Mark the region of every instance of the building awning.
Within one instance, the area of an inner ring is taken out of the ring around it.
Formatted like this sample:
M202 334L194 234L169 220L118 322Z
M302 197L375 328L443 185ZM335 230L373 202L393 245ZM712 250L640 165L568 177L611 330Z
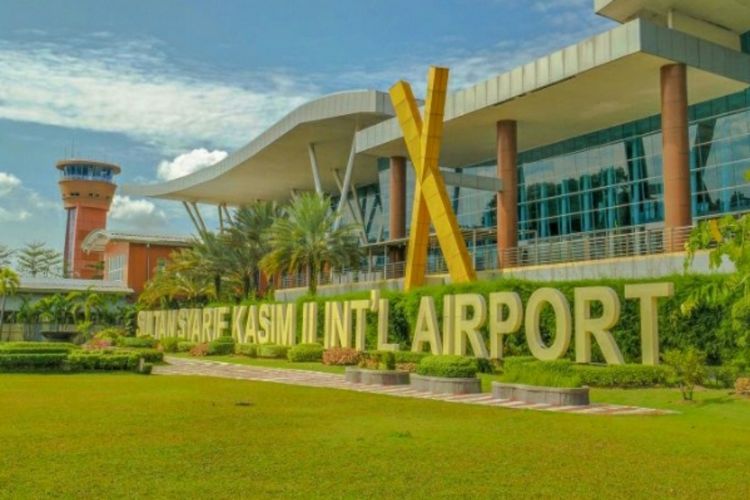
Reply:
M32 277L21 277L18 289L18 294L42 294L67 293L76 291L85 292L89 291L92 292L106 294L123 294L128 295L133 293L133 290L123 283L118 281L95 280L79 279Z
M323 189L328 192L338 192L334 169L340 169L342 177L351 150L355 132L394 115L388 95L378 91L367 90L338 93L320 98L300 106L248 144L216 165L172 181L150 185L128 185L121 187L124 194L215 204L241 205L256 200L287 200L294 191L310 191L315 189L308 146L313 143ZM377 165L375 159L365 156L355 158L353 182L358 185L377 181Z
M187 247L192 246L195 239L189 236L136 234L110 231L103 229L97 229L88 234L81 244L82 250L87 253L92 252L102 252L108 243L112 241L160 246L177 247Z
M660 110L660 67L672 63L685 63L688 67L688 97L691 104L741 91L750 84L750 56L678 31L672 30L638 19L452 94L447 98L441 164L445 167L464 166L494 158L496 154L496 121L517 120L519 150L526 150L657 114ZM357 152L376 157L407 155L397 120L390 119L357 133Z

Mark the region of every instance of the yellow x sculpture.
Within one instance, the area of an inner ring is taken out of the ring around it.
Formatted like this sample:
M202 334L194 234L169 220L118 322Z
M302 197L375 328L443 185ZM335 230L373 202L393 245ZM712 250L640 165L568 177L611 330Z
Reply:
M424 121L420 113L409 82L399 81L390 90L390 95L404 138L408 153L416 173L416 179L405 274L404 288L408 291L424 283L427 267L430 220L433 224L452 282L459 283L474 281L476 277L467 248L451 205L439 166L439 158L443 127L443 120L449 69L431 66L428 76Z

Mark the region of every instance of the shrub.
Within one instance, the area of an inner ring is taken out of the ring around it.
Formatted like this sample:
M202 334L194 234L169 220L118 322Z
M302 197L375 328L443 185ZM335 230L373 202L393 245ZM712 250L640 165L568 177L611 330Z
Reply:
M373 352L365 353L360 356L359 366L368 369L390 370L394 370L397 368L396 357L396 352L390 351L375 351Z
M324 351L322 358L324 364L329 365L348 366L357 365L361 357L361 353L351 348L335 347Z
M742 377L737 379L734 386L736 394L746 396L750 396L750 378Z
M159 345L163 352L170 353L174 353L179 352L179 343L185 341L185 339L180 337L165 337L160 339L159 340Z
M86 350L100 350L112 347L113 343L112 339L106 338L93 338L85 343L82 347Z
M79 347L73 344L67 343L43 342L8 342L6 343L0 343L0 356L12 354L42 354L67 353L79 349Z
M538 362L522 362L506 364L501 379L503 382L525 384L546 387L554 387L573 388L583 386L580 375L575 372L573 364L567 360L556 360L558 361Z
M127 336L127 332L125 329L118 327L109 327L98 331L93 337L95 339L106 339L111 340L114 344L119 338Z
M3 353L0 357L0 371L8 372L19 371L54 370L58 370L62 368L68 353L30 353Z
M177 345L177 352L187 352L189 353L197 344L196 342L188 341L179 341Z
M138 354L130 352L126 353L113 353L101 352L91 353L81 352L79 353L74 353L68 356L67 364L67 368L73 371L86 370L104 370L108 371L123 370L133 370L137 369L140 358Z
M477 371L477 367L474 359L462 356L450 355L434 355L423 358L417 368L417 373L420 375L453 378L472 378L476 376Z
M654 366L627 364L625 365L573 365L574 372L580 377L583 384L594 387L618 387L623 388L650 387L658 385L665 385L669 383L669 368L662 366Z
M209 342L208 345L208 355L226 355L234 353L235 346L235 342L232 336L222 336L218 338Z
M272 344L260 344L258 350L258 357L263 358L283 359L287 357L287 353L289 349L289 346L285 346Z
M258 356L258 352L259 344L243 344L237 343L235 346L235 352L236 354L254 358Z
M209 348L207 343L200 343L195 345L190 349L189 353L191 356L200 357L208 355Z
M121 353L132 354L139 358L143 358L145 362L152 363L159 363L163 362L164 353L156 349L140 349L136 351L124 350L115 351L115 354Z
M706 375L705 363L706 355L696 349L691 347L683 351L677 350L673 350L667 351L664 355L664 361L672 369L671 379L675 384L679 386L683 399L687 401L692 400L694 387L702 383Z
M152 373L153 368L153 364L151 363L146 362L139 366L139 367L137 371L139 374L148 375Z
M708 387L717 388L733 388L740 373L739 367L731 365L729 366L710 366L706 367L705 385Z
M287 353L288 360L291 362L318 362L322 360L323 352L324 350L322 345L315 343L309 343L305 344L300 344L290 348Z
M157 340L150 336L141 336L137 337L121 337L117 339L117 345L122 347L135 348L154 348L157 344Z

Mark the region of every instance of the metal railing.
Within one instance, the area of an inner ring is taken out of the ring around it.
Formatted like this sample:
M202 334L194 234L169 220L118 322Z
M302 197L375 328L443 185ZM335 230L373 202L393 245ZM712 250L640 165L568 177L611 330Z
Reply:
M631 228L615 231L530 239L524 241L518 246L501 252L499 264L494 236L494 229L464 232L474 267L477 271L534 266L539 266L650 255L682 251L693 226L675 228ZM364 283L403 278L406 263L402 261L388 262L388 242L376 246L385 250L382 257L370 252L366 264L359 269L331 270L320 273L318 285ZM448 269L435 238L431 239L427 270L428 275L446 274ZM308 274L281 275L279 283L281 289L304 287L308 286Z

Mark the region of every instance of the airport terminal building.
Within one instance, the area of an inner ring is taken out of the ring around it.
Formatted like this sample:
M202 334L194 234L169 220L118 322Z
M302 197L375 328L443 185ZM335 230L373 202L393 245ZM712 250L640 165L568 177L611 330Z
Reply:
M681 269L681 257L675 258L691 226L699 219L750 211L750 23L750 0L595 0L596 12L621 23L615 28L447 95L441 165L452 203L477 269L542 278L558 267L594 270L605 262L615 273L623 264L644 274ZM357 224L368 258L360 273L337 272L330 280L367 282L401 277L415 184L405 145L387 93L375 90L345 92L326 96L302 105L217 165L162 184L123 187L126 194L182 201L193 219L200 222L199 204L216 206L224 218L227 208L261 199L288 200L295 192L316 191L340 199L344 217ZM446 272L437 244L430 256L430 272L436 275ZM281 288L303 286L304 276L283 278Z

